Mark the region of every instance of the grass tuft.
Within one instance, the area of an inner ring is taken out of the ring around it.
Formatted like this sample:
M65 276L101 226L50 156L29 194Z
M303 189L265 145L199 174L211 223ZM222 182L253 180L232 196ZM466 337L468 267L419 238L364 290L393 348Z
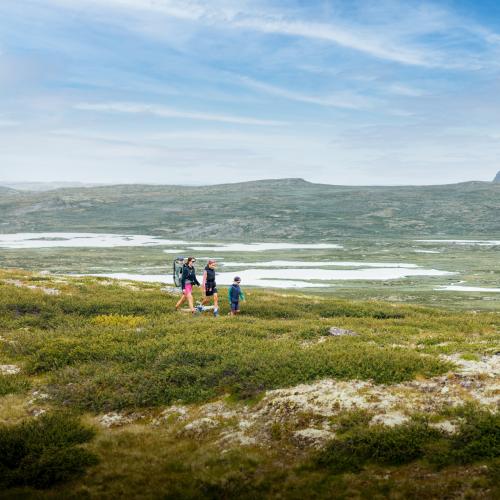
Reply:
M22 375L16 374L10 375L6 375L0 374L0 397L5 395L12 394L22 393L28 390L30 386L30 383L28 378Z

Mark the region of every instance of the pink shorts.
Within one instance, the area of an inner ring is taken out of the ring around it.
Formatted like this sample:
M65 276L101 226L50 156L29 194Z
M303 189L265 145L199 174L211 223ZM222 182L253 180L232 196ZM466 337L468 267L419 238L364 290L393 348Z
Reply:
M186 283L183 292L186 296L192 293L192 284L188 283Z

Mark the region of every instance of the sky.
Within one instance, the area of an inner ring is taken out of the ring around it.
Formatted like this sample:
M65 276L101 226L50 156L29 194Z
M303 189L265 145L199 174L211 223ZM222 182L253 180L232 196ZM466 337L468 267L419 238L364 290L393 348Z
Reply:
M0 181L51 181L113 183L213 184L270 178L300 177L313 182L358 185L435 184L492 179L500 167L500 3L496 0L265 0L0 0Z

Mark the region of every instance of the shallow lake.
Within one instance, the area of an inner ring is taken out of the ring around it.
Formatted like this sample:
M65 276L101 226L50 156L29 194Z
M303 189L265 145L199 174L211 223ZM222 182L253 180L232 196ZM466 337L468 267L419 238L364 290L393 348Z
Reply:
M392 283L409 283L409 287L444 292L475 292L494 293L498 291L497 283L477 281L456 283L463 275L462 269L449 265L457 262L451 246L461 252L474 250L491 253L497 251L497 240L409 240L398 245L374 239L364 243L347 241L307 243L301 242L243 242L239 243L195 242L144 235L61 232L0 234L0 247L15 254L14 263L23 267L23 257L29 269L43 270L47 267L53 272L81 274L151 282L172 283L170 269L173 256L193 254L198 257L197 271L200 278L207 258L216 257L218 261L217 283L221 285L230 285L235 275L241 276L243 285L274 288L303 288L334 289L340 286L360 286L364 288ZM44 258L49 255L49 265L44 268ZM84 267L77 262L85 258ZM82 253L78 249L90 249ZM63 255L70 255L63 261Z

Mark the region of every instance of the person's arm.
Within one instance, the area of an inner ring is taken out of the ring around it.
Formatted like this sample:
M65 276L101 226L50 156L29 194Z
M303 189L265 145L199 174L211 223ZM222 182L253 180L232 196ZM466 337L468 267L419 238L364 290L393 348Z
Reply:
M245 300L245 296L243 291L240 288L239 298L244 301Z
M199 286L200 286L200 284L196 276L196 273L194 268L193 267L192 274L193 280L196 285Z
M229 287L228 290L228 300L230 304L232 302L231 297L231 287Z
M202 286L204 290L206 286L207 275L207 272L208 271L204 270L202 280Z
M182 272L181 282L181 286L182 290L184 290L186 282L186 280L188 275L188 271L187 266L184 266Z

